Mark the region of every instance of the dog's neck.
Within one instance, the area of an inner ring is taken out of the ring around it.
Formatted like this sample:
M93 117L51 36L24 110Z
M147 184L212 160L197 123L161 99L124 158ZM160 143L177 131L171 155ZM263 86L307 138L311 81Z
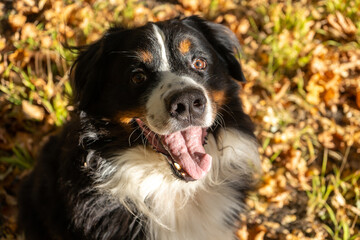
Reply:
M248 176L260 169L260 162L257 152L257 144L253 141L249 141L249 136L234 129L219 130L216 136L209 134L208 143L205 147L207 152L213 157L213 163L212 170L202 179L192 182L185 182L174 177L164 156L156 152L148 146L137 146L122 152L111 160L111 164L102 167L96 180L98 189L115 198L132 212L142 212L146 217L146 229L152 229L148 233L149 239L209 239L199 234L215 237L212 239L232 239L233 232L229 231L227 224L231 223L244 206L240 200L244 198L246 190L255 184L247 181L252 178ZM218 224L222 222L226 224Z

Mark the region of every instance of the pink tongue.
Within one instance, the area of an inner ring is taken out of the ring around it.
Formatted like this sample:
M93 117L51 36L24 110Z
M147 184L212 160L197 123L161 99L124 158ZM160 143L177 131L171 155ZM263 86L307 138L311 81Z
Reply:
M200 127L191 127L185 130L173 133L169 135L165 135L161 136L161 141L163 145L173 158L190 177L196 180L201 178L209 171L211 167L212 157L206 153L203 144L203 139L207 132Z

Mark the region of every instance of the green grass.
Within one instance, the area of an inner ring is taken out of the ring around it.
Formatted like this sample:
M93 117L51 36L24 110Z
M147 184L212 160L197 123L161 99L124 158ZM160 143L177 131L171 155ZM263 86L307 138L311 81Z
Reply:
M358 22L359 21L360 11L360 0L332 0L330 1L325 1L325 8L327 13L334 14L337 12L341 12L342 13L347 17L348 17L353 20Z
M33 166L35 162L33 158L29 152L25 149L19 146L15 146L12 150L13 155L8 157L3 156L1 157L0 158L0 162L7 163L11 165L17 166L23 169L31 169Z
M309 214L315 214L324 222L323 226L331 237L333 240L344 240L357 239L360 235L359 233L353 234L350 233L355 231L357 218L353 220L347 216L360 214L360 196L359 185L360 171L355 172L345 177L341 178L341 171L335 167L331 170L327 170L328 166L329 150L325 149L322 163L321 174L315 174L312 178L312 190L307 192L309 199ZM356 206L355 210L350 210ZM349 209L349 206L354 206Z
M252 34L261 44L268 47L264 53L266 57L263 62L267 65L266 72L272 82L278 81L281 76L285 74L289 75L294 74L294 70L305 66L309 61L311 57L311 52L304 53L303 50L308 43L305 37L309 33L310 29L309 22L313 19L307 9L301 8L299 4L288 1L283 4L274 3L267 6L259 6L256 10L262 17L263 21L262 25L264 26L267 35ZM254 22L251 26L255 26Z

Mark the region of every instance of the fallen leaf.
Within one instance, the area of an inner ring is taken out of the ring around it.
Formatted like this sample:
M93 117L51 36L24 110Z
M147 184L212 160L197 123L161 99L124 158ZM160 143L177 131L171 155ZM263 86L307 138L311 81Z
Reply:
M44 119L45 113L44 109L38 106L34 105L27 101L23 100L22 103L22 109L26 118L32 120L42 121Z
M335 143L334 145L333 137L332 133L328 131L325 131L323 132L318 135L318 139L321 144L326 148L331 149L335 148Z
M237 28L237 31L235 31L239 34L244 34L248 33L248 32L250 28L250 24L249 22L246 18L242 18L239 22L239 24Z
M21 14L12 14L10 15L8 20L10 25L13 29L15 31L20 28L23 27L27 19L26 16L25 16Z
M6 39L4 38L0 38L0 51L2 51L6 46ZM0 56L0 60L1 62L1 58Z
M297 220L297 216L295 215L287 215L282 219L281 224L283 225L291 223Z
M12 63L16 65L20 65L22 67L26 66L29 61L30 61L32 54L31 52L26 49L17 49L15 52L9 55L9 59Z
M356 33L357 29L355 25L351 20L350 18L346 17L344 17L344 15L338 11L334 14L329 14L327 18L327 20L329 24L329 32L335 37L349 39L354 37Z
M49 36L43 36L40 41L41 41L41 47L44 48L50 48L52 44L52 38Z
M32 23L26 23L22 28L21 35L21 39L23 40L27 40L29 38L35 39L37 36L37 30L36 26Z

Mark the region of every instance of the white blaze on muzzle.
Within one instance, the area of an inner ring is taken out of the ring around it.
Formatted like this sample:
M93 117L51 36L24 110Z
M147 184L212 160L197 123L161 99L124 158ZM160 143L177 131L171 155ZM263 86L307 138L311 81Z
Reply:
M177 131L183 130L184 127L179 122L176 118L172 117L168 109L166 104L166 100L170 94L177 93L181 93L182 90L186 91L188 89L194 89L201 91L206 100L205 101L204 112L201 117L202 118L197 119L197 125L205 128L210 127L213 123L212 104L207 92L203 86L191 78L184 76L179 76L171 72L162 72L160 77L160 81L156 88L150 93L148 100L146 104L146 121L151 130L159 134L168 134Z

